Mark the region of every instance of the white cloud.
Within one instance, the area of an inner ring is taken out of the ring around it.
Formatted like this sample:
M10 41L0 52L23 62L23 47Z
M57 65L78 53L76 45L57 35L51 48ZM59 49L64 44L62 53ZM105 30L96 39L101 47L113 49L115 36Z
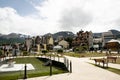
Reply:
M36 14L25 16L24 17L19 15L15 9L8 7L4 8L0 8L0 32L2 33L6 33L15 32L29 34L35 35L36 34L44 34L49 32L53 33L62 30L70 30L76 32L82 29L85 30L96 32L106 31L113 28L120 30L119 29L118 25L119 27L120 11L120 1L118 0L46 0L36 5L35 6L34 2L30 2L36 9L38 11ZM69 21L65 18L67 18L71 21ZM66 24L70 24L66 26L65 26ZM77 24L77 28L76 26Z
M116 20L118 21L119 17L120 19L119 13L120 15L120 1L118 0L47 0L44 2L39 6L35 6L41 16L45 17L48 21L52 21L54 23L58 24L57 27L58 25L61 29L62 30L71 30L75 32L82 29L85 30L96 32L106 31L110 29L115 29L113 28L120 30L118 29L120 28L116 27ZM62 21L64 23L61 23L61 19ZM65 14L67 15L69 16L65 16ZM70 21L67 20L69 19ZM68 24L70 25L67 25Z
M36 35L37 33L37 35L44 34L47 32L48 32L52 31L57 30L52 27L55 25L51 24L53 23L47 22L44 20L38 18L34 18L34 17L30 15L31 16L27 16L23 17L18 14L13 8L5 7L7 8L0 8L0 13L3 13L1 14L0 15L0 32L3 33L7 34L11 32L23 33L26 34Z

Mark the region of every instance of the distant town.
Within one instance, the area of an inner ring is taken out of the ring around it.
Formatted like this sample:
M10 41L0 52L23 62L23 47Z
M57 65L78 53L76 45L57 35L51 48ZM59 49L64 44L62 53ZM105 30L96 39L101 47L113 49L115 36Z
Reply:
M49 33L42 36L36 36L32 37L25 35L13 33L6 35L0 35L0 48L8 53L11 51L13 52L13 55L19 55L20 53L20 51L25 51L29 52L38 53L43 50L46 50L51 51L51 50L55 51L61 49L64 51L75 51L79 52L95 50L108 50L107 43L109 43L111 41L115 41L119 43L120 41L120 32L116 30L110 30L106 32L98 33L92 33L92 31L85 31L81 30L75 34L69 31L63 31L53 34ZM118 49L117 51L119 51Z
M98 33L94 33L91 31L86 31L80 30L75 34L69 31L64 31L58 32L54 34L49 33L42 36L36 35L38 36L30 36L19 34L13 33L6 35L1 34L0 37L0 74L1 72L0 79L3 80L15 80L19 79L36 80L34 79L42 80L48 76L47 80L53 80L59 78L59 80L69 79L72 80L78 80L84 77L85 79L89 80L90 77L93 80L93 77L90 76L88 79L85 74L92 73L94 74L91 74L97 76L95 80L98 80L99 76L101 80L106 80L106 76L104 76L100 77L100 75L106 74L107 75L111 74L110 78L111 80L116 78L116 79L120 78L119 74L120 70L120 53L120 32L116 30L110 30L106 32ZM58 76L54 75L52 74L58 74ZM112 76L116 75L116 77L115 78ZM72 79L68 78L72 76ZM52 76L53 77L48 77L49 76L47 75Z

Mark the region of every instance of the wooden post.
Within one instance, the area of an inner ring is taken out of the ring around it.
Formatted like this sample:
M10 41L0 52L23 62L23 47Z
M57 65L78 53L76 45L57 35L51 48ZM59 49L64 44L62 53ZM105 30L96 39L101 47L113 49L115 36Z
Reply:
M105 64L103 60L103 67L104 69L104 64Z

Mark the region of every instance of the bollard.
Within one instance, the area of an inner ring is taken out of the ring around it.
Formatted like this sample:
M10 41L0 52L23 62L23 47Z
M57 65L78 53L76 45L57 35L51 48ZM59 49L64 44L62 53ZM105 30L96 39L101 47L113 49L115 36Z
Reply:
M50 55L50 61L51 59L51 53Z
M72 73L72 62L70 60L70 73Z
M50 62L50 76L52 76L52 59Z
M55 59L55 54L54 56L54 61Z
M67 67L69 70L69 60L67 58Z
M59 54L58 56L58 63L60 61Z
M67 58L65 58L65 65L67 68Z
M64 63L66 66L66 58L64 56Z
M25 63L25 65L24 75L24 79L27 79L27 67Z

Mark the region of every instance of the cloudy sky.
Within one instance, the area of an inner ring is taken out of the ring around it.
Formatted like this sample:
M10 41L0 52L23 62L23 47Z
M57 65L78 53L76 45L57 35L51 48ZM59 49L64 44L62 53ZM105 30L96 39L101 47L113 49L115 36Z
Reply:
M112 29L120 30L120 0L0 0L0 33L7 34L12 32L25 34L36 35L42 35L46 33L54 33L60 31L71 31L75 33L82 29L82 30L96 32L103 32Z

